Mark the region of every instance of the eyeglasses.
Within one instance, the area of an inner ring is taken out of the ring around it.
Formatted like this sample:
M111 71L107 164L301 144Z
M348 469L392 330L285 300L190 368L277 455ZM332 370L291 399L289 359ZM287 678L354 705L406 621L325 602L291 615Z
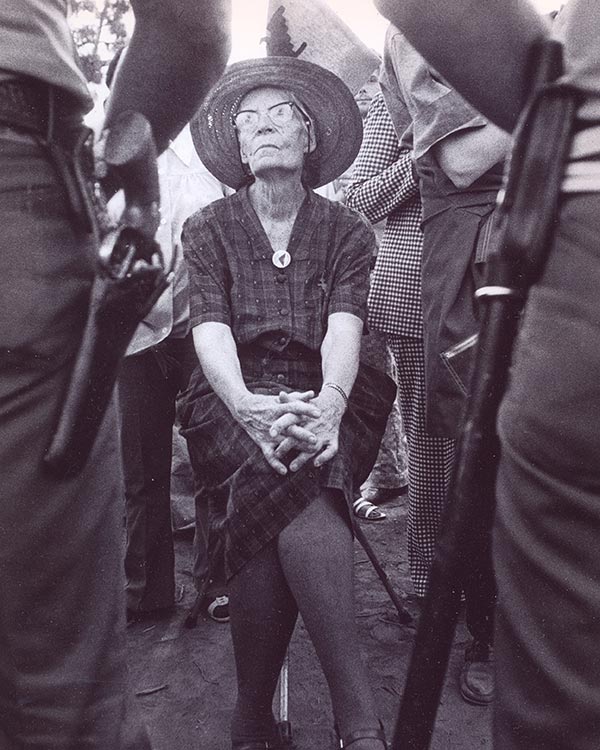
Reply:
M277 126L283 126L292 122L294 108L299 111L307 125L310 123L308 117L296 103L292 101L284 101L268 107L265 111L268 117L273 124ZM254 110L248 109L238 111L233 117L234 124L238 130L247 132L255 130L258 126L261 112Z

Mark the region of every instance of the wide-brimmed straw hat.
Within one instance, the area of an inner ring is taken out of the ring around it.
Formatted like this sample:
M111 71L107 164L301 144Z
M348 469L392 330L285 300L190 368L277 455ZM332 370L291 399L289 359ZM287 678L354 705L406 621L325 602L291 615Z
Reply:
M223 75L207 96L200 109L190 124L193 141L201 161L218 180L237 190L250 180L240 158L239 147L233 119L242 98L252 90L263 87L281 88L293 94L306 109L315 126L316 148L309 156L310 168L306 173L309 186L315 188L328 183L340 175L352 164L359 150L362 138L362 120L352 94L344 82L331 72L314 63L288 56L271 56L237 62L228 67Z

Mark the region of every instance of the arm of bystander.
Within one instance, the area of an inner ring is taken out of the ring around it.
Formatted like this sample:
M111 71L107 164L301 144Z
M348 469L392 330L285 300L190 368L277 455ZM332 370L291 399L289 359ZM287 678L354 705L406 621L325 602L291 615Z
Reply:
M348 206L360 212L372 223L376 223L386 218L390 213L418 195L419 190L410 149L401 149L398 138L382 94L378 94L373 99L367 116L362 145L357 158L350 183L347 190L346 201Z

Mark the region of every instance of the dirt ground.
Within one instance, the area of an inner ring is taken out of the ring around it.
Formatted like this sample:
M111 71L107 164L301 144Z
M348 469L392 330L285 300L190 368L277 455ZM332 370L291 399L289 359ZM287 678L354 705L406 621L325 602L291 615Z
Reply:
M191 576L192 547L189 535L176 540L177 578L182 594L176 613L169 621L136 624L128 629L129 662L137 698L148 726L155 750L229 750L228 734L229 716L235 696L234 668L229 626L200 618L195 629L184 627L185 617L194 600L195 592ZM363 639L363 650L388 738L392 736L415 629L398 624L394 607L361 546L355 542L357 616ZM335 746L332 731L332 714L326 686L312 646L300 621L293 636L289 654L289 717L295 750L332 750ZM468 634L461 620L457 630L431 748L435 750L472 750L491 747L491 708L468 705L460 698L457 682ZM378 522L363 522L362 528L398 593L404 595L411 592L405 549L406 500L401 497L386 505L387 520ZM406 606L416 618L419 614L409 599ZM274 711L278 715L278 696Z

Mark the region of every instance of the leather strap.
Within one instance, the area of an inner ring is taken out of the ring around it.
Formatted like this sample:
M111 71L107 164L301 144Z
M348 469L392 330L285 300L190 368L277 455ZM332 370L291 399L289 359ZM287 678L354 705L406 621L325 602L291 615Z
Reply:
M63 90L32 78L17 78L0 81L0 122L10 126L32 132L46 137L54 131L56 124L71 120L76 121L81 115L81 109L67 92Z

